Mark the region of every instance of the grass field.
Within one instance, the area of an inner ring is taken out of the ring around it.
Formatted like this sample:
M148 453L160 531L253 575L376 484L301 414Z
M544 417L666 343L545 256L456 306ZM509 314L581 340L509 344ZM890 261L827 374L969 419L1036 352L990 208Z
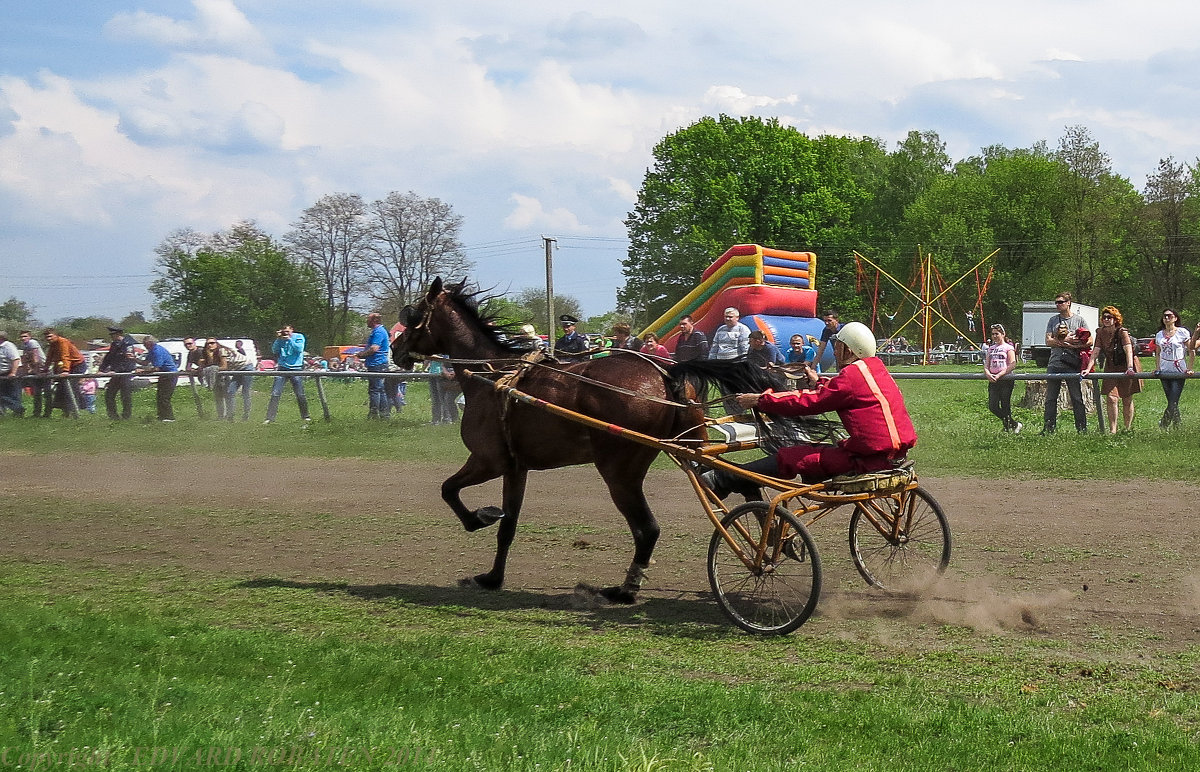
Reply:
M385 592L367 598L335 583L306 590L166 564L20 557L20 545L9 544L11 557L0 562L0 768L53 769L85 765L110 769L179 768L295 769L696 770L856 769L875 770L1191 769L1200 764L1200 646L1157 651L1152 640L1131 651L1127 640L1101 632L1079 646L946 624L921 627L922 645L860 632L867 622L846 620L839 635L800 632L782 639L756 640L722 624L650 618L636 607L585 617L494 594L468 605L433 587L424 598ZM114 425L100 417L0 422L0 455L9 474L85 487L89 482L54 464L54 454L122 452L191 461L202 456L356 458L378 461L380 474L402 474L404 463L454 462L466 456L452 427L430 427L423 386L414 386L405 413L387 426L365 422L365 385L329 385L333 421L303 428L287 395L277 424L261 426L265 394L256 394L256 422L228 424L197 420L185 389L179 390L177 424L152 422L152 392L138 393L134 421ZM1135 432L1110 438L1064 431L1053 437L1003 435L988 412L981 382L903 381L903 387L922 441L915 454L922 473L945 476L1189 478L1200 440L1200 385L1184 390L1184 430L1165 434L1155 427L1164 402L1156 383L1147 383ZM323 527L320 515L303 520L265 504L213 508L194 501L165 513L87 502L43 492L0 501L0 527L18 520L44 522L46 543L82 519L150 530L165 520L201 519L233 534L265 519L286 527ZM423 518L429 492L400 505L400 517ZM150 484L130 468L130 500ZM1040 418L1025 413L1027 428L1040 428Z

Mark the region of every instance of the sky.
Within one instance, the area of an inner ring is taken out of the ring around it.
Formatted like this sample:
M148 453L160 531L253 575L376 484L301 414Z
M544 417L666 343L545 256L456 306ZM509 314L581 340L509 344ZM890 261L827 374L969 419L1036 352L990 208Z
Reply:
M545 286L544 236L552 237L555 292L576 297L590 316L613 310L627 244L625 225L658 140L706 116L770 116L805 133L875 137L892 149L910 131L936 131L955 160L993 144L1024 148L1044 140L1053 149L1067 126L1083 125L1137 189L1167 156L1191 164L1200 152L1200 3L1169 0L1011 0L1007 3L859 0L837 3L778 0L738 3L685 0L574 2L348 0L284 3L265 0L0 0L0 300L13 296L32 304L39 320L153 311L154 248L176 229L215 232L247 218L281 238L304 209L328 193L358 193L369 202L397 190L442 199L465 219L461 235L480 285L506 291Z

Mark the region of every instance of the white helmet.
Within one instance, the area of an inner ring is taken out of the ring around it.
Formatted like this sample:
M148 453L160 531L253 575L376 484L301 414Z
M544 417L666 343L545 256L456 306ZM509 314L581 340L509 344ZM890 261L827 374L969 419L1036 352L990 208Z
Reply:
M835 338L843 343L856 355L861 358L873 357L876 353L876 340L873 333L866 325L859 322L848 322L836 333Z

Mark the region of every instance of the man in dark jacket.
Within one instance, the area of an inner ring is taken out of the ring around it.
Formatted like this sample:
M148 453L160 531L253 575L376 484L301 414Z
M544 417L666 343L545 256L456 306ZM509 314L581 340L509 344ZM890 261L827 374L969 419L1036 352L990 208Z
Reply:
M695 328L693 318L689 315L685 315L680 318L679 325L680 332L677 341L674 358L679 362L694 360L703 360L708 358L709 348L709 343L705 334Z
M128 420L132 414L132 374L137 367L135 351L136 341L119 327L108 327L110 338L109 348L99 364L100 373L112 373L105 388L105 400L107 415L110 420ZM119 391L123 411L118 415L116 407L116 399Z
M587 350L589 346L586 338L575 330L579 320L570 315L561 315L560 320L564 333L555 343L555 355L565 355L579 354Z

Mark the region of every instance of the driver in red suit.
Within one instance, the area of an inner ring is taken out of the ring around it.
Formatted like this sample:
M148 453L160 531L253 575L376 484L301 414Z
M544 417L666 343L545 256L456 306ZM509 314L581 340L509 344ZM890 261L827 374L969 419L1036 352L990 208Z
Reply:
M893 467L916 443L917 437L900 391L881 360L875 357L875 339L870 329L861 323L851 321L834 336L834 353L839 366L838 375L822 383L811 365L804 366L811 390L737 395L741 407L784 416L802 416L836 412L850 436L836 444L797 445L781 448L778 453L740 466L763 475L782 478L800 477L807 482L823 480L840 474L872 472ZM760 498L756 486L727 472L713 470L704 474L709 486L722 499L734 491L751 498Z

